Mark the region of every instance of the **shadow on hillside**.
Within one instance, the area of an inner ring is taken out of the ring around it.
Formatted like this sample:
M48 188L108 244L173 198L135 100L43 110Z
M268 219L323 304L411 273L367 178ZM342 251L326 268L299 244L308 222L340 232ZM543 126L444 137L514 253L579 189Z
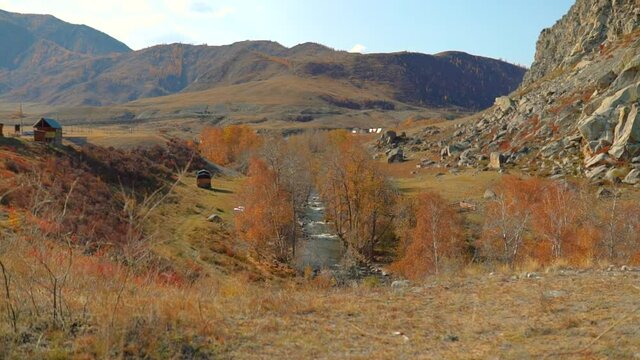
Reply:
M12 147L16 149L21 149L26 147L24 143L18 139L10 137L0 137L0 147Z
M218 193L222 193L229 194L233 193L233 191L225 189L217 188L211 188L211 191Z

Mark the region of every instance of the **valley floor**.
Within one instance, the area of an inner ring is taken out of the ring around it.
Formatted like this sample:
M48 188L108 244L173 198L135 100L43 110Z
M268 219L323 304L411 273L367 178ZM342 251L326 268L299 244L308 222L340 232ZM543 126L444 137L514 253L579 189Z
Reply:
M558 270L538 275L471 275L443 280L433 280L423 284L404 288L342 289L284 293L271 305L262 304L263 309L249 314L232 314L224 321L229 327L231 341L226 345L229 358L348 358L361 359L384 358L394 359L441 358L638 358L640 354L640 329L637 325L640 319L640 271L583 271Z

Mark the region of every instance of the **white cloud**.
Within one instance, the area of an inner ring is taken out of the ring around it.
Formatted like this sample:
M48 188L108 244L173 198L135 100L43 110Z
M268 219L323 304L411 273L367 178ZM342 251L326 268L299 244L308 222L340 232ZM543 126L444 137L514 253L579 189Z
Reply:
M354 53L364 53L367 47L361 44L355 44L349 51L349 52Z

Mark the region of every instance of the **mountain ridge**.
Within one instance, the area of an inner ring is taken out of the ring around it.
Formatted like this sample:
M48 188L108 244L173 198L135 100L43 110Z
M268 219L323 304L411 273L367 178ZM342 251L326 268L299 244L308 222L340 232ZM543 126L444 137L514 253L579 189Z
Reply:
M65 31L54 28L67 26L62 21L50 16L38 15L38 19L46 19L47 31L40 37L34 36L34 31L43 28L31 24L36 20L27 21L30 15L6 15L11 13L1 12L0 19L5 25L5 31L16 31L27 37L36 37L18 54L0 54L0 96L9 101L29 101L54 105L75 106L81 105L98 106L121 104L140 99L204 90L291 75L293 80L314 77L328 78L361 88L364 96L368 87L384 88L389 90L383 101L397 101L414 106L429 107L459 107L471 110L478 110L491 105L495 97L514 91L525 73L523 68L497 60L454 51L433 55L407 52L368 54L356 54L335 50L318 43L307 42L289 48L270 40L236 42L228 45L214 46L180 44L158 45L135 51L113 44L109 47L94 49L84 45L85 34L61 43L55 35ZM71 33L82 33L86 27L69 24ZM318 98L331 94L314 94ZM119 51L109 51L114 45Z

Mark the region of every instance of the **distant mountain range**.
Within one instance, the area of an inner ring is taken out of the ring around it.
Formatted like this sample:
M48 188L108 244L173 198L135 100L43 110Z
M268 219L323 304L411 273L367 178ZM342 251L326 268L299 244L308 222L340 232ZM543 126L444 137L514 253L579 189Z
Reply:
M353 97L342 94L338 96L320 89L309 95L331 106L342 108L391 107L396 103L425 107L452 107L475 110L491 106L495 98L515 90L522 80L526 69L498 60L456 52L447 52L434 55L407 52L384 54L356 54L339 51L314 43L305 43L289 48L272 41L246 41L223 46L197 46L181 44L161 45L134 51L118 40L87 26L70 24L48 15L25 15L0 11L0 89L0 98L10 101L36 102L64 106L101 106L126 103L135 100L265 81L284 86L319 78L348 88Z

